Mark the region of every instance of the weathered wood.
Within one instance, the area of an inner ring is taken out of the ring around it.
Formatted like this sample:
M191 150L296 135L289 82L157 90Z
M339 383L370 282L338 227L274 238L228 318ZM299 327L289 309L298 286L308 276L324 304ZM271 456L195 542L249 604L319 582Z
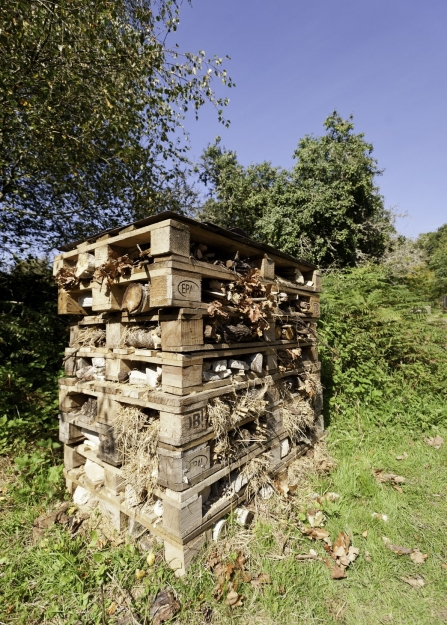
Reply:
M162 388L169 386L184 389L202 384L202 365L196 365L185 367L168 365L162 364Z
M158 478L158 483L162 486L175 490L180 487L182 489L192 480L210 468L210 450L209 445L204 444L184 452L180 451L176 452L158 447L158 454L159 469Z
M150 272L151 276L150 303L150 307L169 306L183 306L201 302L201 279L193 273L183 271L160 269L155 269Z
M86 309L79 305L77 299L78 295L77 292L68 292L61 288L59 288L58 293L58 314L65 315L86 315L87 313Z
M110 286L105 278L101 283L95 282L92 283L92 296L93 300L92 309L94 311L117 311L121 310L121 303L124 293L125 286L117 285Z
M112 381L121 382L127 379L132 368L129 361L125 360L121 358L106 358L106 368L105 373L106 379Z
M64 444L64 467L68 470L81 466L85 464L85 458L78 453L75 448L70 445Z
M223 332L225 343L235 343L249 341L253 339L252 330L247 326L243 324L239 324L235 325L228 324L223 326Z
M194 539L186 545L178 545L166 540L164 542L164 556L169 567L175 571L175 575L179 577L185 575L192 561L199 553L206 541L206 537L204 534Z
M80 427L73 423L66 421L59 420L59 441L66 444L72 444L77 443L81 441L85 438L83 433Z
M101 429L99 433L100 444L97 456L101 460L111 465L116 467L121 465L123 460L122 455L117 446L113 426L109 426Z
M192 320L185 320L167 321L161 322L161 350L174 351L179 347L199 346L204 344L203 329L203 319L196 319Z
M170 254L175 254L188 257L190 256L190 240L189 227L184 224L170 220L168 226L162 223L152 230L151 235L151 256L162 256Z
M160 421L159 440L166 443L176 446L186 443L197 438L209 430L205 410L200 407L184 414L177 414L170 412L160 411Z
M202 497L196 494L184 503L180 503L165 496L163 502L163 528L170 533L181 537L202 524Z
M111 348L119 347L121 343L122 334L123 334L125 327L117 317L112 319L108 319L106 323L106 347Z

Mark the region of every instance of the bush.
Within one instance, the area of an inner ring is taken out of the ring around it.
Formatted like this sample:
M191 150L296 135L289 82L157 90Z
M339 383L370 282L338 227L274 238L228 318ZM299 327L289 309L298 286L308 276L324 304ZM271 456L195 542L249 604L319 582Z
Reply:
M58 387L57 380L59 376L64 347L67 343L67 325L65 320L57 316L57 290L47 261L34 258L17 261L9 272L0 272L2 299L0 303L0 419L0 451L7 449L23 439L32 440L54 434L57 428Z
M326 411L328 419L333 422L356 420L360 412L373 425L400 424L412 429L417 428L426 429L439 423L446 417L447 379L446 324L428 319L423 303L408 283L393 281L386 267L372 264L350 270L331 273L324 280L322 300L322 317L320 325L321 355L323 366L323 380L326 390Z

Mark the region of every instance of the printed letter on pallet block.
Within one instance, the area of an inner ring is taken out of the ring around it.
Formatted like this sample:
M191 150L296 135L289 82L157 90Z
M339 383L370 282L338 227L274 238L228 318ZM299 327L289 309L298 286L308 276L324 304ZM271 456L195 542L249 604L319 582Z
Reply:
M192 320L183 320L167 321L161 322L161 348L165 351L175 351L180 347L187 347L199 345L203 345L204 341L203 332L203 319L196 319Z
M151 272L150 307L165 306L193 306L201 301L201 279L196 274L168 268L150 270Z
M169 220L168 224L164 223L152 230L151 235L151 254L153 257L173 254L190 257L190 240L189 227L179 222Z
M187 451L173 451L159 447L158 452L159 469L158 480L159 484L173 490L185 490L190 482L210 468L210 447L205 443Z
M197 438L202 434L206 432L208 424L204 408L199 408L191 412L183 414L175 414L167 412L160 412L160 423L159 440L174 446L179 446Z

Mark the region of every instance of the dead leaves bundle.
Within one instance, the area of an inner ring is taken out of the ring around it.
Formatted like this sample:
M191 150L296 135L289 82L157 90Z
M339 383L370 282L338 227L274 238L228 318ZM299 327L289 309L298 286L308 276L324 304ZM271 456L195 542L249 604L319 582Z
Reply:
M110 250L108 260L96 269L93 275L94 280L100 283L102 283L105 278L109 286L115 283L122 276L129 275L132 269L133 263L127 254L120 256L112 250Z
M278 305L277 300L277 292L273 291L273 284L262 284L258 269L250 269L245 276L237 275L235 280L230 283L222 285L221 290L229 305L236 309L239 314L250 322L253 336L262 337L265 330L269 330L268 316L275 311ZM228 314L223 309L223 305L221 301L218 300L211 302L208 308L208 314L213 317L215 315L227 318Z
M113 424L116 444L123 456L122 474L126 485L130 486L141 500L150 500L156 484L158 471L157 449L159 430L159 419L151 418L134 406L122 406L117 413Z
M66 290L74 289L79 283L79 278L75 274L75 270L63 267L57 272L57 274L53 277L58 286Z

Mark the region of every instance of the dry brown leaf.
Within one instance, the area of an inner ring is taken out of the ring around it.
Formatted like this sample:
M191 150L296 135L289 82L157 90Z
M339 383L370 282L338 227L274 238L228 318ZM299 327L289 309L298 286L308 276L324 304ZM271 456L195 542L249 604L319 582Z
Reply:
M388 520L388 516L386 514L380 513L372 513L372 517L377 519L382 520L385 522L389 521Z
M266 573L261 573L255 578L251 579L251 584L255 586L259 586L263 584L270 584L271 582L270 575Z
M367 538L368 534L368 530L364 530L366 531L362 532L362 536L363 538Z
M414 549L410 556L411 559L414 563L419 564L423 564L428 557L428 554L424 554L417 549Z
M401 461L399 460L404 460L408 458L408 454L405 452L403 454L395 457L395 459Z
M180 603L175 598L172 592L167 589L159 591L150 609L150 615L152 618L152 625L159 625L164 622L170 620L180 609Z
M418 589L424 586L425 585L425 581L423 577L419 575L418 575L414 577L407 576L400 577L400 579L414 588Z
M401 484L405 482L405 477L401 476L391 473L384 473L382 468L374 470L374 475L376 479L379 483L383 483L388 482L394 484Z
M235 608L243 605L242 601L243 597L243 596L238 594L235 590L231 590L227 595L225 602L225 604L230 606L233 610Z
M402 494L403 493L403 489L400 487L394 484L393 483L393 488L397 491Z
M113 615L116 611L118 606L116 602L114 600L107 609L106 612L109 616Z
M395 545L389 542L385 542L385 546L392 551L398 555L409 555L413 554L414 550L412 548L408 548L401 546Z
M343 568L336 565L335 564L331 571L331 578L334 579L341 579L346 578L346 574L344 569Z
M372 560L371 556L369 552L370 551L365 551L364 555L365 559L367 562L371 562Z
M346 533L342 532L340 532L337 538L334 542L333 547L333 552L336 553L341 546L344 550L344 555L348 552L350 544L351 543L350 538Z
M444 441L443 437L439 436L435 436L437 437L430 438L424 437L424 441L426 444L431 446L435 448L435 449L439 449L442 445Z

